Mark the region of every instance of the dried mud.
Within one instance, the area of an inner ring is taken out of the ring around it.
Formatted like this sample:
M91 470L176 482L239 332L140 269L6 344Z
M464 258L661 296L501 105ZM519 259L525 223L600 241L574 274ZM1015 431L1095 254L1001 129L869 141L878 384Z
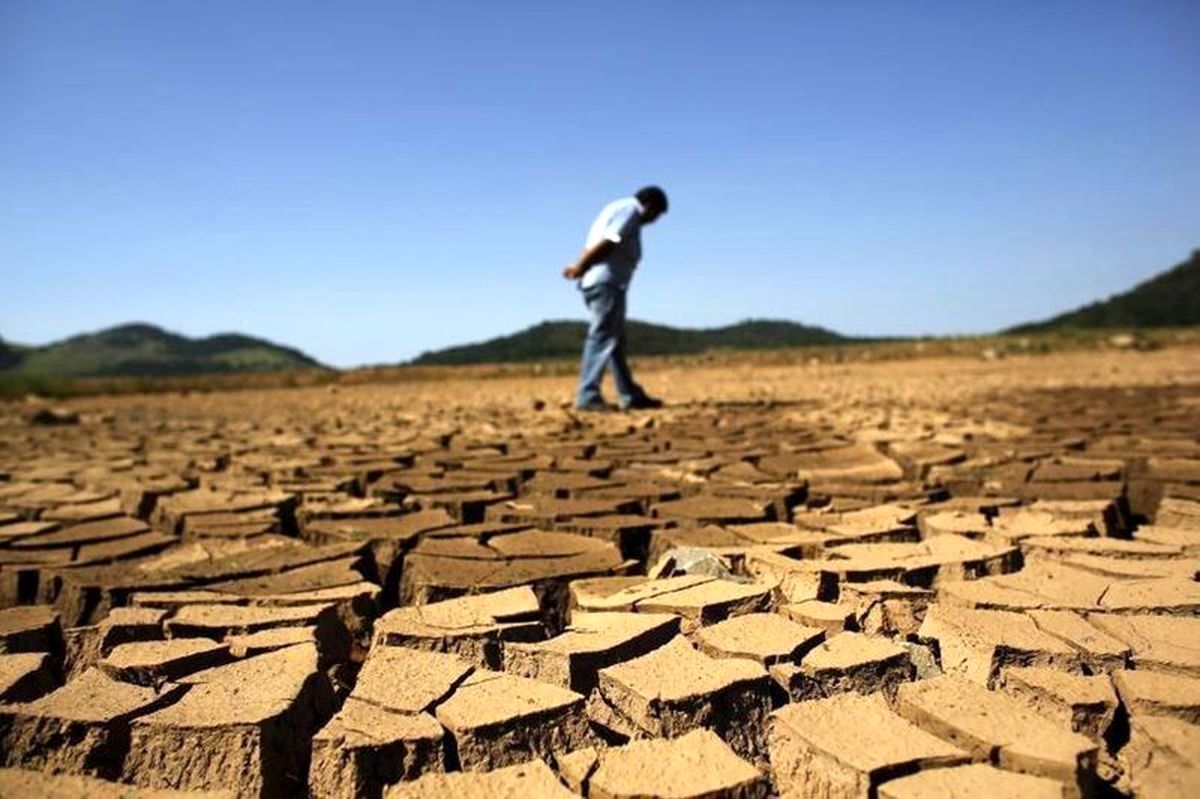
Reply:
M84 399L67 404L64 424L41 425L37 401L0 405L0 795L409 797L436 796L738 797L1111 796L1184 795L1200 782L1200 353L1179 348L1152 352L1085 353L984 362L943 359L880 364L662 367L646 381L672 402L661 411L579 415L558 403L571 389L564 378L448 380L436 383Z

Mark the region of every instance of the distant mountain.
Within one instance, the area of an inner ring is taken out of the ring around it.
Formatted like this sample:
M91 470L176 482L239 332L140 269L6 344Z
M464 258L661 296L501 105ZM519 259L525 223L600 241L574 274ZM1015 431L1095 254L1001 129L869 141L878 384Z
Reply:
M1110 328L1167 327L1200 325L1200 250L1197 250L1185 261L1126 292L1044 321L1021 325L1005 332L1018 333L1036 332L1064 328Z
M48 377L160 376L249 371L271 371L327 368L299 350L277 345L265 340L238 334L221 334L195 339L169 332L149 324L134 323L76 336L44 346L24 347L0 341L0 375L16 373Z
M633 355L670 355L699 353L716 349L768 349L820 344L846 343L852 340L825 329L786 321L750 320L726 327L707 329L677 328L630 320L626 327L629 353ZM476 343L424 353L411 362L420 365L452 365L549 360L579 357L587 327L586 323L569 321L547 321L514 334Z
M25 352L28 348L8 342L0 338L0 370L12 368L20 364Z

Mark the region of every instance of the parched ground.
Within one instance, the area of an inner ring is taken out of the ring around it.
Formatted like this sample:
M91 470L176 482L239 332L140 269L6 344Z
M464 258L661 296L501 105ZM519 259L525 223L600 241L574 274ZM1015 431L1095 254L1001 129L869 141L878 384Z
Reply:
M0 796L638 797L1184 796L1200 782L1200 349L1178 347L1147 353L1114 351L989 360L935 359L868 364L739 365L735 356L688 368L660 364L644 381L670 404L663 411L579 416L568 410L570 379L462 379L370 386L82 399L51 409L34 402L0 404Z

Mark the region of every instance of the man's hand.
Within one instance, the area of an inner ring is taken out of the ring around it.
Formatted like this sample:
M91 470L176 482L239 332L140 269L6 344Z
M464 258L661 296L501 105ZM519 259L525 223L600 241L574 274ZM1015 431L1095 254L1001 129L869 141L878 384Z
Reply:
M563 276L567 279L577 279L584 276L591 267L600 262L612 251L613 243L607 239L603 239L589 248L585 248L580 257L575 263L563 269Z

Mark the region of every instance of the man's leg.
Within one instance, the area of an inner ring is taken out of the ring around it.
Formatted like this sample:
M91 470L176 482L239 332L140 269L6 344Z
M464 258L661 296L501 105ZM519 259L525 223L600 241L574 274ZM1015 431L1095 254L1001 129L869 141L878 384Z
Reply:
M609 361L611 366L616 390L620 403L624 407L645 397L644 391L636 382L633 377L625 355L626 292L621 290L616 292L613 316L617 326L616 340Z
M592 287L584 292L585 301L591 313L592 317L584 344L581 362L580 380L575 407L582 407L602 403L601 384L605 368L617 344L617 334L621 328L614 317L616 308L615 295L618 291L605 283Z

